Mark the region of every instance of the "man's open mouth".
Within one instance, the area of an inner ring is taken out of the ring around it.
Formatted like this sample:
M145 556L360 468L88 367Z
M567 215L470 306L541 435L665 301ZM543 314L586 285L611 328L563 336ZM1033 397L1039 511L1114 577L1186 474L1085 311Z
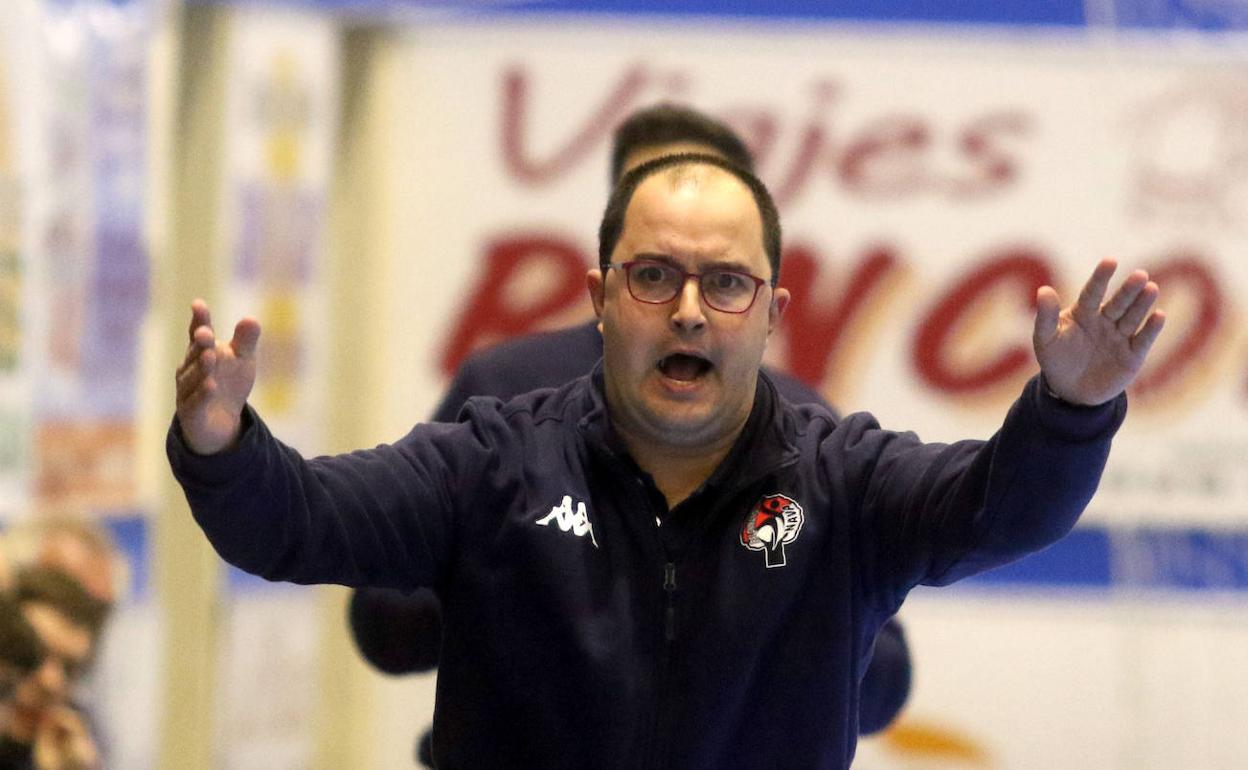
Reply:
M693 381L709 372L712 367L711 361L693 354L675 353L665 357L659 361L658 368L663 375L671 379L679 381Z

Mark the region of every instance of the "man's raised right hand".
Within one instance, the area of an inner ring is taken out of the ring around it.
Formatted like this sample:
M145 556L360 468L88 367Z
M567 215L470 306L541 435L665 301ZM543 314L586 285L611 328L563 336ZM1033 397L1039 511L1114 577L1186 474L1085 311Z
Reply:
M189 344L185 359L177 371L176 412L184 440L191 450L202 455L214 454L234 446L241 431L241 415L256 377L255 353L260 333L260 323L253 317L242 318L235 327L233 338L227 343L217 341L212 325L208 306L197 298L191 305L192 314L189 329Z

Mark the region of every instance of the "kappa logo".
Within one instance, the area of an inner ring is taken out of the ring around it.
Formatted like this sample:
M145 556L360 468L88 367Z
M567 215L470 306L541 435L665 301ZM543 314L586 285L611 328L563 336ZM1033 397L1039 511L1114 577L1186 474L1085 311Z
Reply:
M765 495L748 515L740 534L740 543L751 551L764 551L766 568L782 567L786 565L785 545L791 543L797 538L804 520L803 508L794 500L782 494Z
M598 547L594 534L592 524L589 520L585 503L578 501L574 512L570 495L565 495L559 505L552 507L550 513L535 522L539 525L548 526L553 522L560 530L566 532L571 531L575 536L582 537L588 535L594 547Z

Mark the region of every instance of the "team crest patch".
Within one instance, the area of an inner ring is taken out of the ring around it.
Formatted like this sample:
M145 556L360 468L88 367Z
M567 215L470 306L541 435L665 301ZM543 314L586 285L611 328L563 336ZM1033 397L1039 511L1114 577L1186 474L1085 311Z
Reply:
M786 565L785 546L797 538L804 520L803 508L794 500L782 494L772 494L763 497L749 513L740 534L740 543L751 551L764 551L766 568L781 567Z

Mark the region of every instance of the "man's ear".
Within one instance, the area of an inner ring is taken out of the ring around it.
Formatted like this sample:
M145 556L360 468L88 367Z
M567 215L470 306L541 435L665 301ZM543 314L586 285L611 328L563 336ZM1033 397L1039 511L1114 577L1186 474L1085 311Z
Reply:
M772 332L776 331L776 327L780 326L780 318L784 317L785 308L789 306L789 301L792 297L789 294L789 290L778 286L771 290L771 304L768 308L768 335Z
M586 286L597 317L601 320L603 313L603 309L605 302L605 276L600 268L595 268L588 271L586 278Z
M773 294L768 311L768 333L769 335L776 330L791 298L789 291L785 288L777 287L773 290Z

